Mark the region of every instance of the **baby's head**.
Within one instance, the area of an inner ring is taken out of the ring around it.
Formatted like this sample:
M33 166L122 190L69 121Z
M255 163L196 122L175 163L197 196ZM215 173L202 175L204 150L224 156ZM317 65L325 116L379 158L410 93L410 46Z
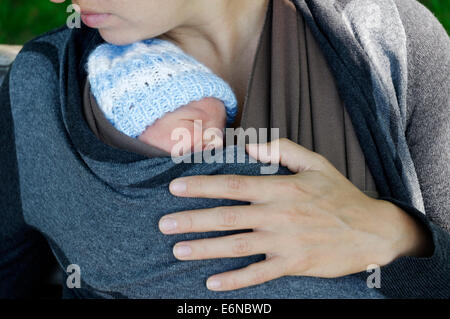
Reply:
M117 46L109 44L101 44L90 56L88 62L88 77L92 92L105 116L116 129L129 136L177 156L196 151L222 146L223 128L233 122L237 112L237 101L229 85L192 57L187 55L179 48L170 42L157 39L152 39L125 46Z

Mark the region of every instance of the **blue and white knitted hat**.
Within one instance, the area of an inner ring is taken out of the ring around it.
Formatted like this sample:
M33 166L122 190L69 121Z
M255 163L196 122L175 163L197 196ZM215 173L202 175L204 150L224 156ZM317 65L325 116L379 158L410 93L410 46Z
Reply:
M138 137L146 128L167 113L174 111L180 107L207 97L217 98L224 103L227 115L227 124L231 124L234 120L237 112L237 103L235 95L229 85L209 69L190 56L184 53L180 48L168 41L157 39L151 39L124 46L118 46L110 44L102 44L93 51L89 57L87 65L88 77L91 87L91 91L104 115L116 129L133 138Z

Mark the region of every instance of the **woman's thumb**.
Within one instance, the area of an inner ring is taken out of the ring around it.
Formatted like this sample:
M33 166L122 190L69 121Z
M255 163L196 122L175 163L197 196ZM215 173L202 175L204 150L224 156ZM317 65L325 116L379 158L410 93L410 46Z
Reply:
M269 143L255 144L250 144L246 145L246 150L250 156L263 163L279 164L286 167L290 170L295 173L301 172L307 170L320 170L324 169L326 161L323 157L285 138L275 140Z

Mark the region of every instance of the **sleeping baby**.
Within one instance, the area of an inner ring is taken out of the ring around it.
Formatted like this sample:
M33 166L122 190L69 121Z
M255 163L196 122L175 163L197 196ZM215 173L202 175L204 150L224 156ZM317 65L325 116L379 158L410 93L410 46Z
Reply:
M237 111L237 101L229 85L192 57L186 54L178 47L170 42L158 39L151 39L125 46L117 46L105 43L95 49L88 59L88 77L93 95L106 118L116 129L127 135L175 156L181 156L196 151L223 147L223 129L234 121Z

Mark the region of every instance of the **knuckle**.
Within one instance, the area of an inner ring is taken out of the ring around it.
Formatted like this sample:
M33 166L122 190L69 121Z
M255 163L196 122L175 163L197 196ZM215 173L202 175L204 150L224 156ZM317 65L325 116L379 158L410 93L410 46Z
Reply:
M231 175L227 177L227 185L228 189L234 192L241 190L243 187L244 182L242 177L238 175Z
M204 177L202 176L196 176L193 178L188 179L187 186L187 190L197 190L202 189L202 187L204 183Z
M259 269L255 267L253 270L252 278L254 283L262 283L268 280L268 278L267 271L263 269Z
M185 179L186 187L185 194L189 195L193 195L200 196L204 194L204 188L206 183L206 177L204 176L191 176Z
M289 270L288 263L285 262L280 264L278 269L279 271L280 276L284 276L289 275Z
M240 218L241 213L237 212L231 208L224 207L219 210L219 214L221 223L221 226L226 227L233 227L238 225Z
M185 214L187 215L183 216L183 222L182 224L183 230L188 231L192 230L194 225L194 223L193 218L191 214Z
M225 285L228 289L236 289L240 287L240 283L238 279L233 276L230 276L230 278L228 278L224 281Z
M292 223L297 222L298 219L300 214L299 213L298 209L295 207L291 207L289 208L285 208L287 209L283 210L282 214L284 218L288 223Z
M301 180L297 178L290 180L288 186L287 186L289 190L290 190L296 194L302 194L307 193L307 188Z
M320 165L322 167L327 167L329 165L329 161L322 155L317 153L314 155L316 156L316 160Z
M286 265L285 273L292 273L298 275L307 275L312 268L313 267L313 263L312 261L314 257L310 254L305 251L304 251L302 255L298 256Z
M278 182L277 181L276 189L282 194L288 195L290 194L296 197L300 194L305 193L306 191L305 185L297 178L293 176L292 177L288 177L280 178Z
M289 144L290 142L291 141L287 138L283 137L284 138L279 139L279 144L283 146L285 146Z
M233 255L240 256L247 254L250 250L251 249L249 241L247 239L240 237L233 239L232 248Z

